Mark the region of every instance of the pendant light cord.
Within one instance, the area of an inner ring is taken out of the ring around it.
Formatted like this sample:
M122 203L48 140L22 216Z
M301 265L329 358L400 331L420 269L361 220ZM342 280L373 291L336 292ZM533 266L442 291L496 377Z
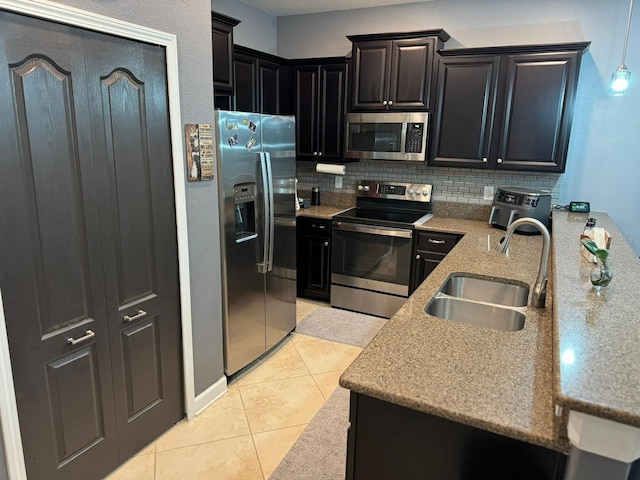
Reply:
M625 60L628 41L630 29L632 14L633 4L634 0L630 0L630 5L628 19L626 34L623 51L621 65L625 65Z

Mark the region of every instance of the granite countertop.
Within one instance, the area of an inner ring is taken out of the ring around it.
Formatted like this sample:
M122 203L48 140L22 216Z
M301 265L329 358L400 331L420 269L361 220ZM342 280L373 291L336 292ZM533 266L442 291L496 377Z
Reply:
M554 341L554 371L556 403L571 409L640 428L640 371L636 361L640 344L640 261L606 213L594 212L587 214L554 212L554 237L552 258L555 268L553 283L554 299L553 305L557 324ZM606 228L611 236L609 265L613 273L612 283L598 294L591 286L588 273L594 266L580 255L579 237L589 216L597 219L596 226Z
M343 206L321 205L319 206L312 206L308 208L300 208L300 210L296 211L296 217L301 216L305 216L318 218L331 219L335 215L339 213L348 209Z
M546 309L527 307L525 326L520 332L501 331L433 317L425 313L424 307L452 272L462 272L523 282L533 285L537 276L543 237L514 235L508 256L499 254L492 249L505 232L490 227L485 221L477 221L435 217L418 228L445 232L464 233L464 237L414 293L339 379L341 386L379 399L567 453L568 442L564 433L566 420L555 416L552 365L552 288L548 289Z

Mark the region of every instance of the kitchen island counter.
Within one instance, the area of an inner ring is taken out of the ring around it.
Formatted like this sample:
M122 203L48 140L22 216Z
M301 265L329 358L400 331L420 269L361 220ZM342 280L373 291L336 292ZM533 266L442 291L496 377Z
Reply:
M436 217L423 224L420 229L465 234L459 243L420 286L340 378L340 385L355 392L409 408L566 453L569 446L564 433L566 420L555 416L554 409L552 359L552 291L549 287L545 309L527 306L525 327L519 331L503 331L437 318L424 313L425 306L452 272L465 272L488 277L510 279L533 285L536 278L542 247L542 236L513 236L508 257L492 250L504 233L489 226L486 222Z

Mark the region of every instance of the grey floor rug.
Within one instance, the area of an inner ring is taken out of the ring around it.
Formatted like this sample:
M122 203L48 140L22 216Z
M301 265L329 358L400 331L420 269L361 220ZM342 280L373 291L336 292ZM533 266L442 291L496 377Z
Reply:
M345 480L347 432L349 425L349 390L338 387L327 400L269 478L273 480Z
M295 329L297 333L355 346L364 347L369 343L387 321L381 318L349 311L325 307L319 307L300 322Z
M269 480L345 480L347 432L349 425L349 390L338 386L318 412L272 474ZM296 328L297 333L364 348L386 323L385 319L328 307L320 307L300 322Z

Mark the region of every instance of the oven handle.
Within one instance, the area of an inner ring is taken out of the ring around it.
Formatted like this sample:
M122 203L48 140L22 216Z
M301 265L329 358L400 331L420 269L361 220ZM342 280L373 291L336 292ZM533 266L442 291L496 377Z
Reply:
M385 227L370 226L366 225L342 222L336 222L332 225L334 230L341 230L383 236L406 238L412 238L413 234L413 230L397 229Z

